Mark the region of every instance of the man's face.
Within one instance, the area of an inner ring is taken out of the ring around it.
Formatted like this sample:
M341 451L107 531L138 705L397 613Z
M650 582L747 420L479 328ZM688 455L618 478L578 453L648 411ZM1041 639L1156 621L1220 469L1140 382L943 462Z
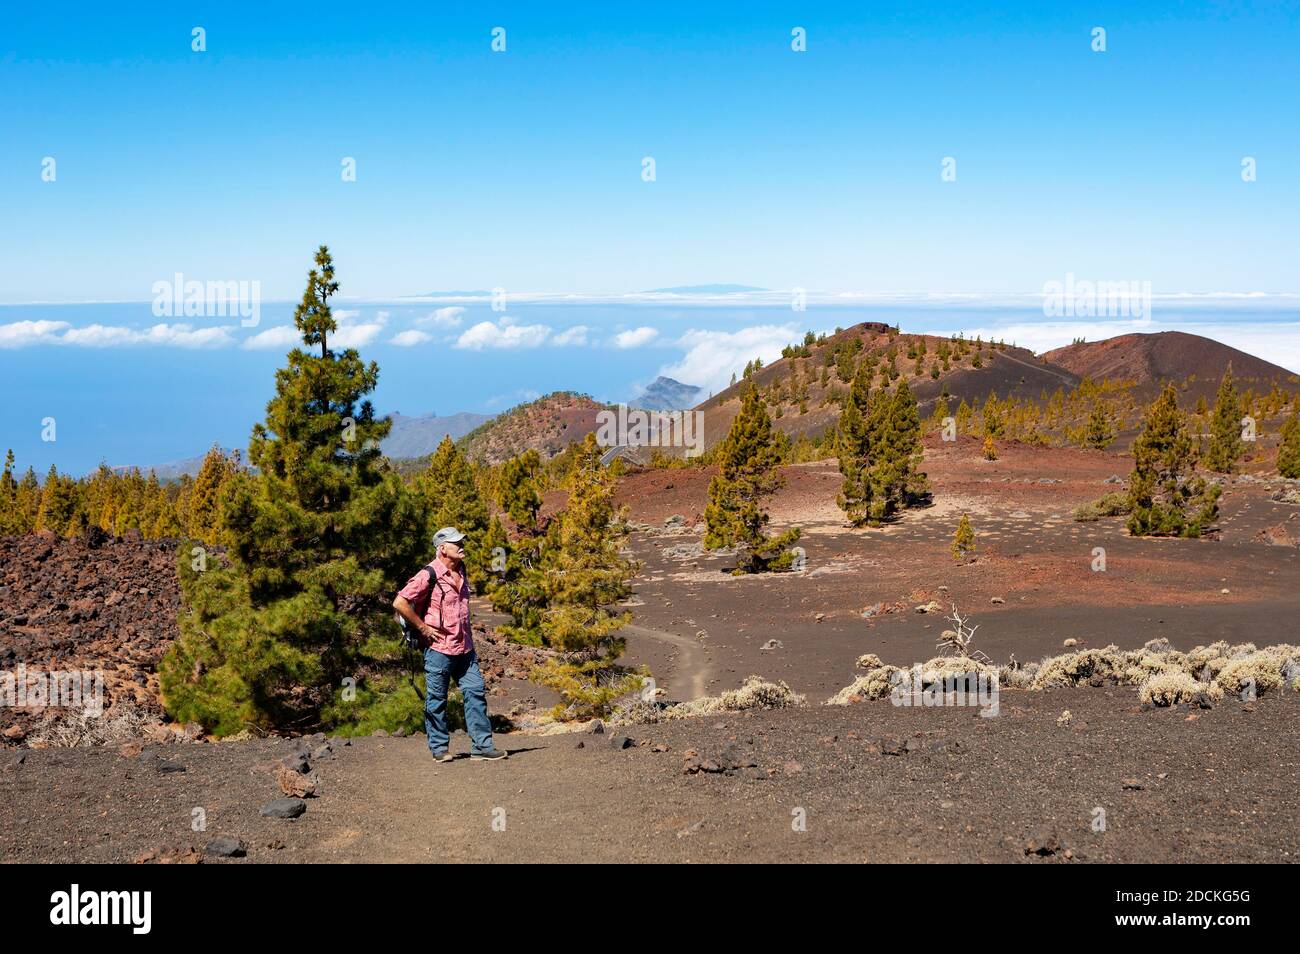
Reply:
M447 561L453 565L457 565L464 561L464 550L461 542L449 542L441 545L440 552Z

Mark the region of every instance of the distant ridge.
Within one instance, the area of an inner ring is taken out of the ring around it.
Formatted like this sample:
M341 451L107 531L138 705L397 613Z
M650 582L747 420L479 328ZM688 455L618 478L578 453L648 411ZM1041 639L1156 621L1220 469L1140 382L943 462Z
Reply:
M636 398L629 402L629 406L642 409L660 411L692 409L704 396L704 388L686 384L665 376L659 376Z
M759 292L769 290L761 287L736 284L702 284L698 285L678 286L652 289L647 293L678 294L723 294L747 292Z
M411 417L396 412L390 415L393 425L389 435L380 445L381 450L387 457L395 459L420 457L432 454L445 435L450 437L454 442L491 419L490 415L462 412L446 416L431 414Z
M174 461L150 466L130 465L117 465L110 468L116 473L126 473L132 470L137 470L145 476L152 471L160 481L169 481L178 480L183 476L195 477L200 469L207 452L202 454ZM233 452L228 448L220 448L222 453L228 456Z
M511 409L481 425L461 439L460 445L469 458L491 464L495 464L529 449L536 449L545 460L564 450L572 442L581 442L588 433L597 429L597 414L606 407L584 394L570 391L557 391Z
M492 293L487 290L451 290L449 291L432 291L408 297L419 298L457 298L480 297L489 297Z

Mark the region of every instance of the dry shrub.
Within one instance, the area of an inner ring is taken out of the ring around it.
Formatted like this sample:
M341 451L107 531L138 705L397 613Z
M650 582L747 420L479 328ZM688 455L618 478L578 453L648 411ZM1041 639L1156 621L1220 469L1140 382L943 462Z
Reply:
M1238 655L1225 663L1215 677L1215 683L1226 693L1238 694L1248 685L1253 683L1256 695L1279 689L1284 684L1283 671L1300 651L1296 647L1288 645L1278 645L1242 655Z
M1200 678L1206 678L1202 674L1202 670L1208 669L1207 675L1211 677L1215 676L1231 658L1234 652L1233 648L1225 641L1218 641L1207 646L1197 647L1186 654L1187 661L1190 668ZM1252 652L1255 647L1251 646Z
M1047 658L1043 660L1029 688L1035 690L1076 686L1097 678L1107 684L1118 684L1121 673L1118 647L1111 645L1100 649L1088 649Z
M1195 702L1202 693L1217 703L1223 696L1223 691L1213 684L1202 683L1185 671L1168 671L1153 675L1143 682L1139 689L1139 702L1163 707Z
M856 677L852 684L839 691L826 702L830 705L847 705L862 699L878 699L888 696L892 688L891 678L900 671L898 667L884 664L876 654L865 654L856 660L856 667L864 672Z
M1194 700L1199 693L1216 702L1226 693L1236 695L1253 682L1256 695L1290 685L1300 691L1300 647L1284 643L1260 649L1253 643L1232 645L1222 641L1183 652L1173 649L1164 638L1147 642L1141 649L1121 651L1114 645L1047 657L1039 664L1009 664L996 668L968 658L939 657L922 664L922 681L927 684L972 673L996 673L1003 687L1035 691L1088 685L1140 687L1142 701L1159 705L1171 705ZM839 705L888 696L892 687L890 678L901 669L883 663L874 653L860 657L856 666L865 672L827 701Z
M1074 520L1080 522L1093 522L1105 517L1126 515L1131 511L1128 502L1128 496L1126 492L1112 492L1096 500L1080 506L1074 511Z
M26 744L34 748L55 747L72 747L114 744L143 737L148 727L160 724L157 716L126 702L119 701L96 716L84 708L68 709L55 708L48 710L33 730L26 735Z
M755 675L748 676L739 689L726 691L718 696L706 696L678 704L662 705L644 699L619 708L610 720L616 724L643 724L709 715L725 712L758 709L774 709L805 705L806 697L796 693L783 681L774 683Z
M922 685L926 686L952 678L960 678L970 675L984 675L994 678L999 678L999 670L995 667L968 657L936 657L922 664L921 671Z
M1013 689L1026 690L1030 688L1040 668L1040 664L1036 662L1023 664L1018 663L1014 662L999 667L999 679L1000 685Z

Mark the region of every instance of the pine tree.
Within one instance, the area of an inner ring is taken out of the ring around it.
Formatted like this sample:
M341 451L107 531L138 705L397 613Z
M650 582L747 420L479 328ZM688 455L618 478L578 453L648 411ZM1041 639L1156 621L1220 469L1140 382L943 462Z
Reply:
M955 559L961 561L976 550L976 537L968 515L964 513L954 534L951 551Z
M172 536L165 531L170 529L168 514L170 503L165 490L158 479L155 472L151 470L146 482L144 511L142 519L141 529L146 538L156 539Z
M973 410L963 398L959 404L955 417L956 428L958 433L962 433L969 432L971 422L973 415Z
M738 565L734 573L748 573L790 568L794 555L789 549L799 537L799 528L791 528L770 537L764 532L770 518L762 502L784 484L783 477L779 474L780 452L772 431L772 424L757 390L751 385L745 392L741 407L727 436L716 450L720 473L711 480L705 514L707 528L703 545L710 550L728 547L738 548Z
M40 484L33 468L29 466L18 486L16 494L16 510L20 528L17 532L22 533L29 533L35 530L37 525L42 494Z
M1110 413L1106 405L1097 400L1093 406L1084 430L1084 441L1087 446L1095 449L1104 450L1116 439L1116 429Z
M253 725L266 728L325 726L348 732L419 726L419 700L404 671L399 632L389 607L394 591L428 558L429 543L419 505L382 461L378 443L389 433L390 421L376 419L368 398L378 380L378 366L364 363L355 350L331 351L328 338L336 329L328 300L338 289L328 248L321 246L294 321L308 350L294 348L276 375L276 393L267 406L266 420L253 428L249 460L258 472L235 474L221 502L221 530L231 565L196 571L183 548L178 563L185 606L179 618L181 634L159 667L167 711L178 721L196 721L220 736Z
M998 456L995 443L991 434L987 434L985 437L982 450L984 459L991 461L997 460Z
M1243 412L1241 398L1233 381L1231 364L1229 362L1219 386L1210 421L1210 434L1204 456L1205 465L1216 472L1232 473L1244 450L1241 432Z
M1177 392L1171 384L1167 386L1148 410L1142 432L1133 444L1134 469L1130 477L1128 503L1131 514L1128 524L1130 532L1135 535L1197 537L1217 517L1220 488L1192 475L1194 465L1192 439L1187 430L1185 418L1177 404Z
M837 448L843 481L838 503L855 526L876 525L902 510L922 502L928 494L928 480L921 470L921 427L917 404L905 380L891 395L882 388L869 397L869 376L860 374L856 378L839 425Z
M1278 453L1277 464L1279 474L1284 477L1293 479L1300 478L1300 405L1292 410L1291 414L1281 429L1281 440Z
M26 532L23 528L24 520L19 508L18 491L19 485L13 475L14 461L13 450L9 449L6 455L3 472L0 476L0 535L14 535Z
M936 427L942 427L945 419L951 416L951 412L947 394L941 394L936 401L931 417L932 425Z
M917 403L906 381L901 381L891 396L881 391L878 397L885 409L879 428L878 450L872 464L871 481L875 489L870 515L873 524L891 518L901 510L923 503L928 495L928 479L920 469L922 459L921 428Z
M215 443L206 454L192 485L187 516L187 529L189 536L210 546L219 545L221 532L220 507L221 498L231 478L239 471L237 454L230 458Z
M999 438L1004 436L1005 430L1005 419L997 397L995 393L990 393L986 401L982 412L983 428L984 434Z
M491 549L501 541L489 539L489 512L477 485L473 466L457 448L449 436L445 436L431 456L427 468L416 478L414 485L428 519L429 536L443 526L454 526L466 535L465 545L467 574L477 593L484 593L491 580Z
M847 382L851 381L855 373L854 353L849 348L841 348L838 352L836 360L836 372L837 376L841 382Z
M554 521L544 521L540 515L542 501L539 487L542 468L539 452L530 449L500 465L494 484L494 498L513 524L513 535L506 546L507 556L496 583L489 591L494 609L511 615L511 623L503 626L502 631L513 641L530 645L542 645L542 613L547 604L543 558ZM497 529L489 534L497 537Z
M145 503L146 482L138 469L134 468L119 476L113 497L114 507L111 524L107 529L119 536L126 534L131 529L144 533L143 527Z
M871 400L870 387L873 374L864 362L858 368L838 422L836 451L843 480L838 503L854 526L861 526L870 520L877 490L872 480L872 465L877 453L886 405L883 392L878 395L880 400Z
M640 685L640 678L616 664L625 644L616 634L631 618L631 612L617 610L617 604L631 594L630 581L638 565L619 554L627 531L623 513L614 506L615 479L600 461L602 450L590 432L576 452L568 501L559 516L544 561L544 587L547 600L541 623L543 643L560 654L532 671L532 679L559 692L562 701L555 714L565 718L582 718L606 714L614 700Z
M85 522L80 512L80 504L77 483L69 477L60 475L55 465L51 465L41 489L38 517L36 523L36 531L46 530L61 535L75 535L84 528Z

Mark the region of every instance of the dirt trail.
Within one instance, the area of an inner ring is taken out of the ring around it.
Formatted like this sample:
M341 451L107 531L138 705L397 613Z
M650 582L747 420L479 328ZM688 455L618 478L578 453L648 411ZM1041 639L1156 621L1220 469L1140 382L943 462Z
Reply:
M654 672L659 685L665 688L671 687L678 701L685 701L706 695L708 680L712 673L706 650L696 638L633 623L624 627L623 632L633 636L638 636L664 643L671 647L669 670Z
M1036 365L1008 353L1004 352L997 352L995 356L1008 360L1030 369L1051 374L1059 379L1068 386L1074 387L1074 381L1070 375L1058 371L1050 367L1042 365Z

